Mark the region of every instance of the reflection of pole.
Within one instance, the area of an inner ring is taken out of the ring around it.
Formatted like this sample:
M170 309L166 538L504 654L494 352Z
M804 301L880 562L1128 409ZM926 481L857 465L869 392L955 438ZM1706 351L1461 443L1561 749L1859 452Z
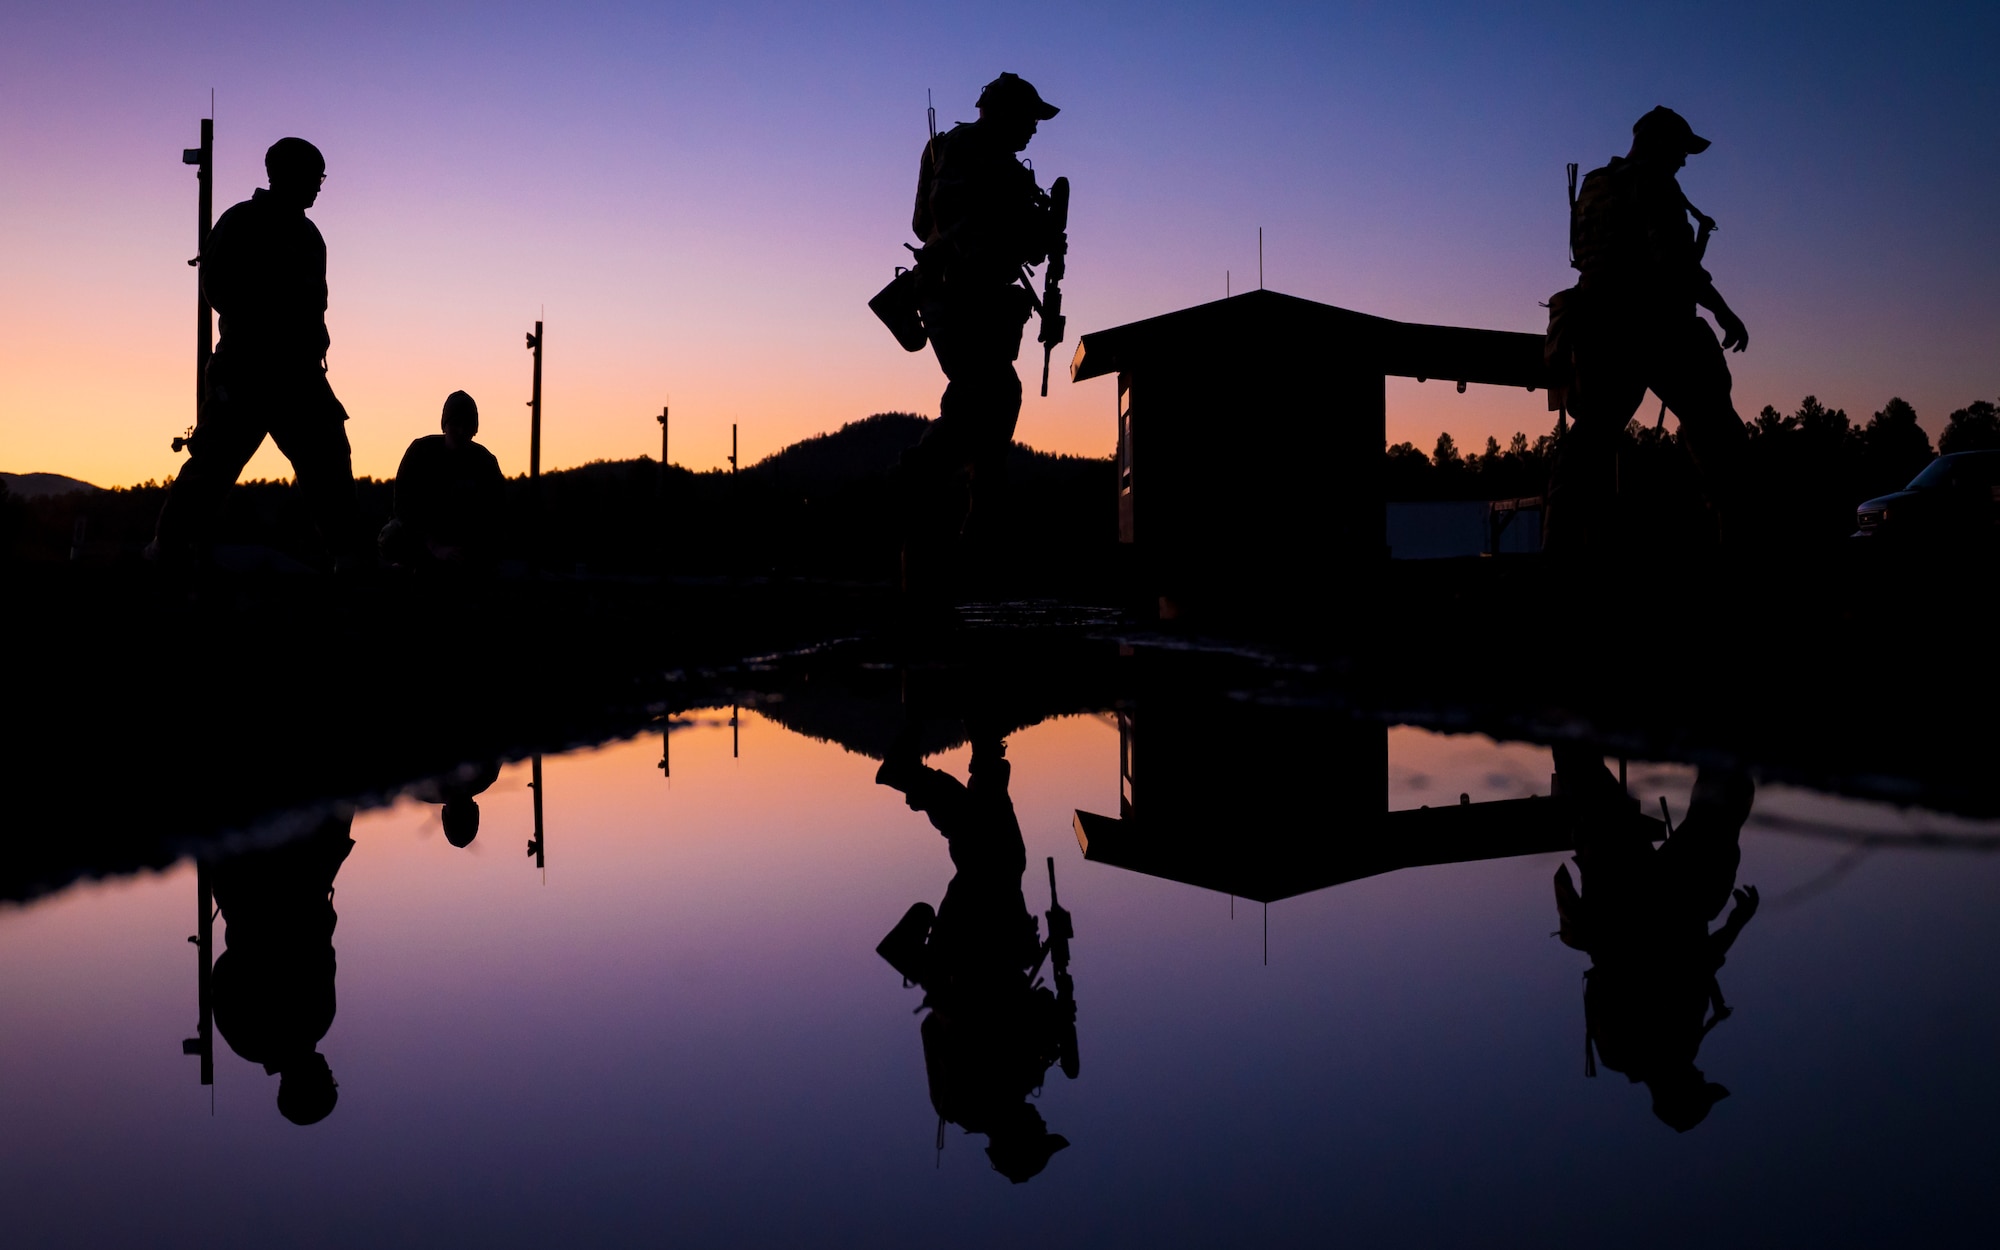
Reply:
M188 940L198 948L198 1016L197 1037L182 1040L183 1054L199 1055L200 1060L199 1080L202 1086L213 1086L213 1016L212 993L213 890L207 862L196 860L198 914L196 934Z
M528 854L534 858L538 869L545 868L545 838L543 800L543 763L541 754L537 752L532 756L530 788L533 792L533 836L528 845Z
M670 739L672 723L672 712L667 712L662 718L662 757L658 766L667 780L671 779L670 766Z
M732 730L732 759L739 758L740 736L740 722L738 705L732 704L730 723Z

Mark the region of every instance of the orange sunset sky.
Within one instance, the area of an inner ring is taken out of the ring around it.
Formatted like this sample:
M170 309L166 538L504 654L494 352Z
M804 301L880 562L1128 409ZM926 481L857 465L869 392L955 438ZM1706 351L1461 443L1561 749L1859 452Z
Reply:
M69 6L11 18L0 60L0 225L9 241L0 314L0 469L65 473L108 486L171 475L180 460L167 444L193 418L194 176L178 161L216 89L217 212L260 185L263 148L290 133L324 149L330 173L315 217L330 244L332 382L350 411L356 471L384 477L457 387L481 401L487 441L510 473L526 469L529 363L522 335L547 309L545 468L657 452L659 407L671 401L676 462L716 468L738 421L746 460L877 411L934 412L942 378L929 354L904 355L864 307L903 253L928 87L943 125L971 117L978 86L1003 68L1023 73L1063 110L1028 151L1043 182L1065 173L1075 185L1068 314L1050 398L1035 397L1040 351L1024 349L1021 440L1048 451L1109 455L1114 435L1110 381L1070 385L1063 370L1078 334L1197 303L1255 284L1261 225L1268 286L1308 298L1410 320L1539 332L1547 294L1567 284L1563 163L1592 167L1625 148L1633 118L1664 101L1716 142L1682 174L1690 198L1722 223L1709 263L1752 332L1750 352L1732 359L1742 413L1816 394L1861 420L1900 393L1935 436L1950 409L2000 394L2000 227L1996 227L1994 18L1978 9L1889 18L1754 9L1509 13L1454 6L1016 7L989 12L764 5L717 13L670 6L580 6L552 24L547 9L342 6L338 11L227 5ZM1539 395L1391 381L1389 437L1428 447L1445 428L1464 446L1550 426ZM248 474L278 477L287 466L268 446Z

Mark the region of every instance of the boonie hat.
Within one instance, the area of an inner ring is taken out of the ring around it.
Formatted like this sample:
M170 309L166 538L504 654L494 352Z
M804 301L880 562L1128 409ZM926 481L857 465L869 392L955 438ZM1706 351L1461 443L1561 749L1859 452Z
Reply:
M1061 110L1042 99L1032 84L1010 72L1003 72L1000 76L984 87L975 105L980 108L1024 114L1039 121L1053 119Z
M1710 145L1710 141L1695 134L1688 122L1677 113L1664 106L1657 106L1634 123L1633 130L1635 138L1649 138L1653 141L1673 146L1690 155L1704 152Z

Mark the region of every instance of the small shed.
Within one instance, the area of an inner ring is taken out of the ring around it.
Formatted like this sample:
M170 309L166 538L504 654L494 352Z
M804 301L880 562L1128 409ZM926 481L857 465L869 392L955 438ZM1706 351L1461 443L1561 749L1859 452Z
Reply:
M1117 506L1121 542L1131 547L1138 592L1169 616L1186 606L1259 610L1323 601L1328 591L1386 558L1383 473L1386 377L1399 376L1536 389L1544 386L1543 335L1398 322L1264 289L1081 336L1071 366L1072 381L1117 375Z

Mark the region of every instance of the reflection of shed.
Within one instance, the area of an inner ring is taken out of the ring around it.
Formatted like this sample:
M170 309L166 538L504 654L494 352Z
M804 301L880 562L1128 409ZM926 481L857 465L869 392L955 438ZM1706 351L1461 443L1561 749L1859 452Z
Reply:
M1387 811L1387 730L1379 724L1350 722L1300 709L1213 707L1201 710L1158 705L1120 715L1120 810L1117 818L1077 810L1073 823L1086 860L1268 903L1399 869L1567 850L1574 846L1579 812L1569 799L1542 797ZM1625 817L1644 826L1655 840L1663 830L1658 821L1635 814Z
M1071 367L1074 382L1113 373L1118 376L1118 511L1121 541L1132 546L1146 591L1172 601L1266 596L1273 588L1287 588L1283 599L1317 598L1327 578L1385 556L1383 478L1385 380L1389 375L1534 388L1543 385L1542 335L1401 323L1273 292L1258 291L1081 336Z

